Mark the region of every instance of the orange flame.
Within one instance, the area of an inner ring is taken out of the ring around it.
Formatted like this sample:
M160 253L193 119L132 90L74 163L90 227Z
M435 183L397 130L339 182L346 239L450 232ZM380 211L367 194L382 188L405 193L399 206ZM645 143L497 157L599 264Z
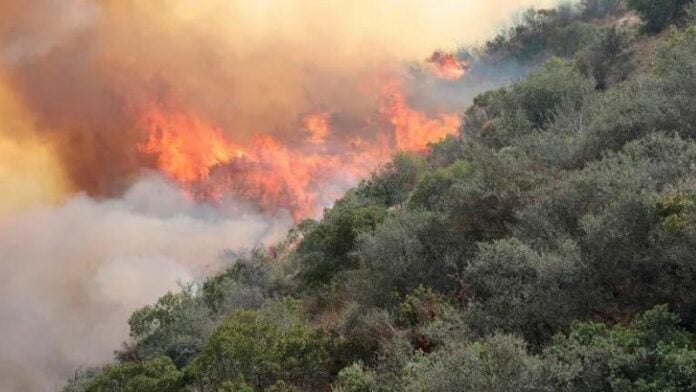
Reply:
M304 127L308 133L308 142L317 144L324 143L329 134L329 117L328 113L314 113L316 114L311 114L304 117L303 122Z
M457 80L466 75L470 66L468 62L459 60L454 54L440 51L435 51L427 61L430 65L430 69L438 78L448 80Z
M138 146L141 152L157 155L159 168L174 179L186 183L206 179L212 167L229 162L234 158L244 155L243 150L237 147L225 139L220 129L210 126L194 116L178 112L170 112L166 113L156 107L148 113L143 120L150 131L148 140Z
M393 125L396 147L400 151L421 152L426 151L429 144L440 140L446 137L457 133L460 125L460 119L458 115L452 114L441 114L436 118L429 118L425 113L411 109L407 104L404 93L396 83L387 88L387 103L383 111Z
M333 152L313 152L309 145L326 141L331 136L328 113L309 114L302 121L304 129L309 133L308 144L290 147L268 134L259 134L245 147L232 140L220 129L187 112L163 109L154 105L143 113L141 123L147 133L147 141L137 146L142 153L156 156L157 168L181 184L196 200L220 201L230 196L252 201L268 212L286 208L296 220L311 216L316 216L347 188L354 185L381 164L387 161L395 151L425 152L429 144L457 132L460 119L455 115L445 113L431 119L425 113L410 108L399 83L389 83L384 92L384 107L379 111L383 116L385 129L370 137L355 136L342 142L347 144L341 147L341 138L331 141L339 147Z

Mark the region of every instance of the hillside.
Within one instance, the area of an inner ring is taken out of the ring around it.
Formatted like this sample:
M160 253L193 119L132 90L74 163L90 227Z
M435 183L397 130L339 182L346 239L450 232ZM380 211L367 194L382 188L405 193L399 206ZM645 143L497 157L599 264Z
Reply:
M428 154L401 153L325 211L320 221L306 220L297 225L279 245L230 255L229 268L199 284L191 285L133 313L129 321L131 339L118 350L113 364L79 370L64 391L559 391L696 391L696 65L696 6L688 1L584 0L577 6L527 12L519 23L478 49L460 50L459 57L471 61L473 76L513 64L526 74L509 86L482 93L462 116L461 133L431 145Z

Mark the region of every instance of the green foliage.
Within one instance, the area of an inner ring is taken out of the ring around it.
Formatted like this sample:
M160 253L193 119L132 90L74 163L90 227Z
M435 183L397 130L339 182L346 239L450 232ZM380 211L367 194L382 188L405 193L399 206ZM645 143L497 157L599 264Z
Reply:
M610 85L625 80L631 72L633 67L630 49L633 38L631 31L625 28L613 26L598 34L597 38L590 42L581 49L577 50L577 62L579 70L584 74L591 77L595 80L597 89L604 90Z
M359 187L357 191L357 196L370 202L389 207L397 205L403 202L407 199L409 193L414 187L423 168L423 163L422 159L416 156L404 153L400 153L393 157L392 161L381 168L378 172L374 173L370 179Z
M414 392L447 391L475 391L490 392L519 391L536 391L541 386L539 382L540 360L526 352L525 342L512 336L496 335L482 341L468 344L456 343L432 354L418 356L406 366L403 372L404 391Z
M548 124L555 110L563 104L567 104L575 106L580 105L593 88L592 82L583 76L572 63L552 58L541 70L531 73L528 77L514 85L504 104L509 110L517 108L531 124L532 127L541 128Z
M414 209L422 208L429 210L434 210L438 209L444 204L447 193L451 186L459 181L464 179L469 169L469 165L464 160L458 160L448 166L436 169L423 175L419 180L410 196L408 204L409 208Z
M576 21L566 25L559 27L556 33L549 38L549 43L555 55L564 58L572 58L576 53L590 45L595 44L602 33L602 28L593 23L581 21Z
M171 392L184 391L184 377L183 373L179 371L168 357L157 357L152 359L140 362L127 362L105 367L102 372L87 385L84 390L86 392L110 392L114 391L133 392Z
M370 303L384 305L414 290L421 285L427 285L440 292L452 291L456 286L456 278L457 268L455 255L448 252L457 252L456 239L441 218L432 213L420 211L403 213L389 218L376 229L374 233L365 235L360 238L360 244L356 254L360 259L366 272L367 283L365 289Z
M554 388L562 388L569 391L690 391L696 389L696 353L691 344L693 337L679 326L679 318L669 312L665 306L659 306L636 318L629 327L618 326L611 329L602 324L590 323L580 323L575 325L568 336L558 336L554 345L548 349L544 354Z
M558 29L575 19L579 19L582 15L568 6L562 6L555 10L539 9L531 9L522 14L520 20L512 27L499 33L494 39L486 43L485 55L493 60L510 59L520 63L524 63L538 61L547 54L550 40L552 40Z
M323 346L323 337L319 332L313 331L293 318L281 317L277 314L246 310L237 310L214 332L200 356L194 361L188 371L198 384L210 388L218 388L226 382L236 382L241 380L255 390L262 390L282 381L295 385L306 387L317 386L325 382L325 370L326 352ZM274 311L289 312L291 316L297 311L292 304L285 302L282 306L273 308Z
M608 14L615 12L621 8L621 0L580 0L580 7L582 15L586 18L597 18L602 17Z
M156 304L144 307L134 312L129 319L130 335L134 342L132 346L127 344L122 351L118 353L120 358L127 360L152 357L166 355L171 358L178 367L183 367L194 357L199 353L214 327L214 321L208 317L208 310L205 306L201 306L201 299L194 296L189 290L176 294L169 293L159 299Z
M352 253L355 249L357 238L362 234L372 232L387 216L387 210L383 207L371 205L359 207L346 203L338 205L326 214L322 222L309 228L298 248L297 253L303 267L302 272L303 283L310 287L314 287L329 283L339 271L355 268L357 265Z
M506 90L500 90L482 95L475 100L475 106L468 111L464 119L465 123L463 130L466 136L479 137L488 145L498 148L512 144L517 139L525 136L538 129L544 129L552 123L559 110L578 110L594 90L595 81L582 74L573 62L555 58L549 61L540 69L531 73L525 78Z
M357 362L343 369L338 374L336 382L331 390L334 392L370 392L376 389L376 380L374 374L365 368L361 362Z
M489 244L482 244L477 256L467 268L463 280L470 289L471 303L466 317L471 330L481 336L497 331L521 334L531 343L539 344L549 340L558 328L568 324L578 312L572 298L574 284L580 272L578 262L579 257L574 249L569 249L561 255L541 255L516 239L499 241Z
M646 29L651 32L658 32L670 24L675 22L684 15L684 7L692 1L690 0L628 0L628 6L638 12L644 20Z
M398 305L395 316L397 323L407 326L413 326L420 325L432 321L444 312L448 306L443 298L422 286L420 286L411 293L407 295L402 303Z
M271 279L270 262L262 251L257 250L247 257L236 258L231 265L223 272L208 279L203 283L201 296L209 309L214 313L225 314L232 310L240 308L259 308L264 302L267 297L271 295Z

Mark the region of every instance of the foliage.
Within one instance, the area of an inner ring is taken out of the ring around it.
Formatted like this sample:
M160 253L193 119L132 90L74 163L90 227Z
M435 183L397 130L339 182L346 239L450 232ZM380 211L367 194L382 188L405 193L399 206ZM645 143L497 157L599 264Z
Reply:
M545 357L554 388L562 388L569 391L688 391L696 389L696 353L692 346L693 337L679 326L679 318L669 312L665 306L659 306L638 317L627 327L618 326L611 329L602 324L592 323L580 323L575 325L568 336L558 336L554 345L545 351Z
M184 391L184 377L183 373L179 371L168 357L156 357L154 358L140 362L127 362L108 366L84 388L84 392L109 392L113 391L134 392L169 392Z
M685 6L692 0L628 0L628 5L639 13L645 21L646 29L651 32L656 32L661 30L668 25L675 22L683 16Z
M283 381L294 385L306 387L321 385L325 381L324 365L326 354L320 332L311 330L304 324L272 312L265 314L259 311L237 310L214 332L200 356L194 361L188 371L196 384L209 388L217 388L227 382L243 381L254 390L263 390L274 385L279 389L278 382ZM288 312L291 317L297 310L291 302L286 302L280 307L274 307L273 311Z
M375 376L368 370L366 370L361 362L357 362L343 369L338 374L336 382L332 389L335 392L371 392L375 387L376 383Z
M338 205L325 215L324 219L319 223L310 227L298 247L297 256L303 266L302 273L302 280L305 285L312 287L330 282L339 271L355 268L358 264L353 254L359 236L364 233L371 233L387 216L387 210L383 207L371 205L359 207L352 205L347 201Z

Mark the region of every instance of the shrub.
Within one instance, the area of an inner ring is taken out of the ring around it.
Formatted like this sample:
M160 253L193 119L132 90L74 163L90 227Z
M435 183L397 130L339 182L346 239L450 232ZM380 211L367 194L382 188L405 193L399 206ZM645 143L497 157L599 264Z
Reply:
M504 335L494 335L480 342L452 344L432 354L416 356L414 360L407 364L403 372L404 391L416 392L479 391L492 392L519 391L537 391L544 385L539 382L540 360L527 352L525 343L520 339Z
M561 255L546 254L540 255L516 239L496 241L490 244L481 244L477 256L471 261L464 274L463 281L471 291L470 297L473 302L469 304L466 316L467 325L479 337L497 331L519 334L527 338L530 343L538 345L548 341L557 329L567 325L575 318L579 316L579 306L573 299L574 286L581 276L581 267L577 250L570 249Z
M361 362L357 362L343 369L338 374L337 379L332 389L335 392L373 392L376 388L376 382L375 375L370 371L365 369L363 364Z
M637 317L628 327L617 326L612 328L596 323L577 323L568 336L561 335L556 338L555 344L544 352L545 366L551 378L551 386L555 391L559 388L568 391L690 391L696 389L696 353L692 346L692 335L679 327L679 318L669 312L665 306L658 306Z
M684 15L684 8L692 0L628 0L629 7L637 11L645 21L645 29L651 32L658 32L670 24L675 22Z
M385 220L373 233L362 236L356 253L364 267L369 283L367 288L370 303L382 305L392 303L421 285L427 285L440 292L452 291L456 286L456 278L457 268L454 256L447 253L456 251L455 240L444 222L436 214L425 212L406 212Z
M310 227L298 247L296 255L302 266L301 278L306 287L315 287L329 283L339 272L356 268L357 263L353 253L359 236L373 231L388 215L387 210L383 207L371 205L367 206L359 206L349 203L344 203L336 206L326 214L322 222Z
M315 388L326 382L325 364L326 358L322 334L297 321L295 305L286 301L283 305L274 307L272 312L265 314L261 311L237 310L214 332L200 356L196 359L188 370L197 383L208 388L218 388L226 382L242 381L256 390L262 390L282 381L307 388Z
M84 391L91 392L109 392L113 391L134 392L181 392L186 391L183 373L179 371L168 357L157 357L141 362L127 362L106 366L101 373L88 384Z

